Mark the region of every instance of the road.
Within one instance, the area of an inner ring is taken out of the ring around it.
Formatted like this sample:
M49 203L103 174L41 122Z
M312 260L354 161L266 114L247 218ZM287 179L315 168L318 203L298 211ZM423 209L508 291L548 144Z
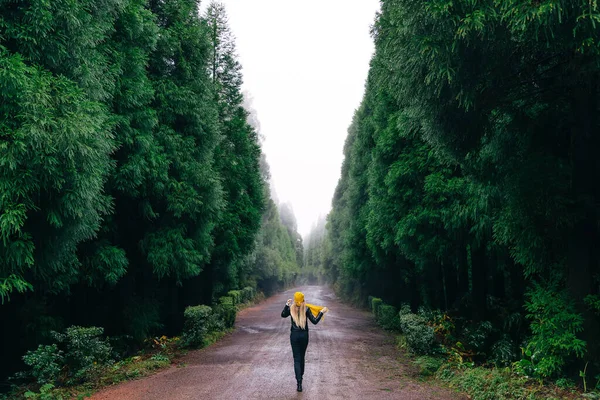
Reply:
M417 380L411 372L411 362L395 349L392 335L377 328L369 311L355 309L340 302L329 288L317 286L305 286L277 294L258 305L244 310L238 314L235 331L210 347L188 353L183 359L185 367L172 367L152 376L106 389L94 395L93 400L127 400L240 399L457 399L466 398L457 393ZM310 324L310 340L306 356L306 363L302 393L296 392L292 353L289 339L290 319L279 317L285 302L297 290L303 291L307 302L330 307L330 311L317 326Z

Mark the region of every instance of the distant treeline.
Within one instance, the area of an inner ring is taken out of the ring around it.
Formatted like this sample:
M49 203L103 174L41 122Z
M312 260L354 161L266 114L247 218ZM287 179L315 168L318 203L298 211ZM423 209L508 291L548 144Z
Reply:
M302 253L293 215L286 214L287 226L283 224L268 189L269 169L261 151L254 117L244 107L241 70L223 6L214 2L201 17L198 0L109 0L43 1L1 0L0 7L0 277L1 362L0 378L23 367L20 358L26 351L51 340L51 330L60 332L72 325L104 327L107 335L138 343L153 333L180 334L187 305L209 304L230 290L250 286L268 293L290 283L298 272Z
M407 303L414 313L420 308L446 311L452 323L453 346L481 361L495 360L504 366L523 359L527 375L545 378L568 374L575 377L587 366L588 384L600 370L600 212L600 107L600 10L595 2L579 0L427 1L385 0L371 32L377 49L371 62L364 98L349 129L342 172L324 234L321 226L306 241L306 262L316 269L317 278L333 283L342 295L365 304L367 295L374 295L397 307Z

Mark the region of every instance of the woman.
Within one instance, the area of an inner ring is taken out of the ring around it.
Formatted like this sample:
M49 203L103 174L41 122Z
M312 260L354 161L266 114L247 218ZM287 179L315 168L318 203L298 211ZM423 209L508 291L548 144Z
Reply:
M294 296L294 301L288 299L284 308L281 314L282 318L292 317L290 339L294 361L294 369L297 382L297 391L302 393L302 379L304 371L305 361L305 355L309 340L308 331L307 318L315 325L320 321L324 314L328 312L327 307L315 306L311 304L307 304L304 299L304 294L300 292L296 292Z

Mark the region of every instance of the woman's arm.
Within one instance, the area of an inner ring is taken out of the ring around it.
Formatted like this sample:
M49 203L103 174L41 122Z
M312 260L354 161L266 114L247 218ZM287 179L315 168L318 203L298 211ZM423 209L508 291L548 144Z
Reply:
M315 325L320 321L323 315L323 313L321 310L319 313L316 317L313 315L309 308L307 308L307 318Z
M281 315L282 318L286 318L286 317L290 316L290 307L286 304L283 309Z

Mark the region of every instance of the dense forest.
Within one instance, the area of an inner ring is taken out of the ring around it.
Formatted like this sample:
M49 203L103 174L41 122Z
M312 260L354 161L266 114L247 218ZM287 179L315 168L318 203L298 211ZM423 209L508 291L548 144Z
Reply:
M21 355L50 340L51 331L61 332L71 325L104 327L104 333L133 347L152 335L181 333L185 306L207 304L232 289L252 286L268 294L292 282L299 270L302 249L293 216L287 208L282 216L269 191L269 167L261 150L257 118L242 90L242 74L224 6L213 2L201 16L198 0L110 0L42 1L1 0L0 9L0 259L1 379L22 368Z
M598 251L600 186L599 130L600 10L595 2L576 0L430 1L384 0L371 32L376 48L371 64L364 98L351 123L344 149L345 159L325 231L318 225L306 241L307 262L315 271L315 279L331 282L344 297L366 305L367 296L376 296L394 307L409 306L412 313L441 310L446 328L440 329L454 337L444 344L472 360L506 366L518 361L527 375L546 378L584 374L593 378L600 370L600 255Z

